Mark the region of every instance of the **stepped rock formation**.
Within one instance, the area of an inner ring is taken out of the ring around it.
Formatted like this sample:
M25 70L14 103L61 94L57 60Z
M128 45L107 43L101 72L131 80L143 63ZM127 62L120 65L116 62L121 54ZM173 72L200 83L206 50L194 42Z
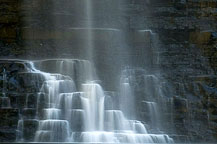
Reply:
M97 45L95 65L100 80L102 80L102 86L107 90L116 90L117 78L113 77L121 69L117 63L117 57L123 58L130 57L131 61L130 66L141 67L141 69L127 70L132 79L128 81L132 87L135 98L136 112L135 117L140 121L144 121L150 126L149 132L155 133L161 130L173 138L175 142L217 142L217 125L216 66L216 16L217 2L214 0L103 0L107 5L100 9L96 9L97 17L101 22L93 21L97 28L93 30L94 36L94 40ZM81 5L67 5L68 0L61 1L55 0L2 0L0 3L0 56L4 59L12 58L31 59L40 59L62 57L83 59L81 52L82 52L85 46L83 42L86 38L84 33L88 30L74 27L85 25L84 20L77 17L78 15L82 17L83 12L78 13L76 9L81 9ZM20 60L0 60L0 89L1 93L0 104L0 141L16 141L16 128L20 129L18 125L22 125L29 128L24 131L22 135L28 141L35 138L35 133L40 125L37 120L28 120L24 122L20 121L19 113L22 113L23 118L34 119L37 112L35 103L37 96L36 92L40 91L44 78L38 73L29 73L25 66L30 64ZM130 48L130 53L121 53L119 48L122 40L119 39L124 32L126 40L125 46ZM158 94L163 95L168 98L161 101L156 96L152 102L149 98L150 93L156 92L156 87L163 87ZM49 62L40 67L42 72L58 73L54 69L45 70ZM47 117L54 117L58 119L58 110L52 107L51 111L55 111L57 114L53 115L47 114ZM112 13L104 17L100 16L101 11ZM160 115L156 114L159 107L163 111ZM158 126L159 130L154 129L153 120ZM113 55L107 55L107 48L109 48ZM70 75L63 72L63 75L77 76L76 73ZM162 123L155 119L167 119ZM74 127L80 129L82 124L78 124ZM113 92L108 92L111 97L115 95ZM102 3L96 1L95 5L102 5ZM76 84L81 84L81 80L76 80ZM112 68L108 63L108 61L114 64ZM151 83L153 85L147 88L147 83ZM123 12L122 16L114 14ZM75 114L82 113L76 110ZM68 50L69 46L73 51ZM145 72L148 68L151 71ZM54 5L58 7L52 9ZM50 18L55 16L55 20ZM82 79L78 75L77 79ZM144 89L153 90L151 92ZM113 5L113 9L109 8ZM33 80L37 78L37 82ZM152 116L148 115L152 112ZM63 120L63 124L67 125ZM67 79L66 77L58 76Z
M16 136L16 141L19 142L98 142L121 143L173 143L173 139L156 128L151 127L147 130L145 124L137 120L128 120L122 111L117 108L121 106L114 103L118 100L118 97L104 91L100 85L94 79L94 72L88 75L84 72L90 73L94 67L86 60L59 59L55 60L52 60L35 61L15 60L1 60L1 67L4 71L3 82L3 86L1 100L1 110L3 110L2 114L13 113L9 111L15 111L14 115L5 116L11 121L3 123L2 128L5 127L5 131L9 133L11 138ZM41 71L36 68L36 66L41 67L46 63L50 63L50 69L46 70L52 72L53 67L59 67L60 69L54 68L60 73L50 73ZM125 87L127 83L127 88L121 90L119 95L124 95L131 89L129 81L124 81L120 83ZM63 75L66 71L62 72L63 69L68 69L69 75ZM129 75L125 72L124 72L124 77ZM156 110L151 107L150 106L151 111ZM10 70L14 67L14 71L7 71ZM153 118L153 120L160 120L157 118ZM2 138L8 139L2 135ZM8 131L9 127L12 132ZM155 129L155 133L151 131ZM129 109L128 107L123 110Z

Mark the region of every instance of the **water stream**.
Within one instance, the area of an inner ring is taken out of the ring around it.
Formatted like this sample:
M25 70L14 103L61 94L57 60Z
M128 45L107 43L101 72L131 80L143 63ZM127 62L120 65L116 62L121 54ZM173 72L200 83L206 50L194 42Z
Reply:
M43 61L29 62L31 67L30 73L38 73L43 76L44 80L37 98L37 112L34 121L38 121L38 126L34 138L34 142L93 142L126 143L172 143L173 141L167 134L152 134L148 132L148 130L143 123L137 120L131 120L127 119L124 113L119 109L112 109L104 106L113 104L109 102L118 100L118 97L110 96L108 92L105 92L97 80L89 78L94 76L90 76L85 78L81 76L81 80L73 79L73 75L71 72L71 76L55 73L50 73L39 70L43 65ZM74 60L66 59L64 60L57 60L56 64L61 68L68 69L75 72L90 70L89 62L85 60ZM25 141L22 137L22 130L29 128L25 126L25 120L22 116L18 124L18 130L20 133L20 137L19 141ZM146 102L150 104L149 109L153 116L153 122L156 122L157 115L156 104L151 102ZM124 88L121 88L122 97L124 96L130 97L131 91L129 93L130 85L124 81ZM42 96L44 96L44 101L40 101ZM131 109L131 107L125 107L125 109ZM87 74L85 73L81 73L82 76ZM28 103L28 98L26 98L26 103ZM69 71L64 73L70 74ZM42 93L45 95L40 95Z

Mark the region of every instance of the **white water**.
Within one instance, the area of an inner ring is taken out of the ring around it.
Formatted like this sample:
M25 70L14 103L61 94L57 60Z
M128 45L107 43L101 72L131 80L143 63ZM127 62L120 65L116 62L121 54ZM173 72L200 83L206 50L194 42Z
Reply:
M159 121L160 119L158 107L156 102L143 101L143 103L145 103L147 107L146 107L148 111L148 114L150 118L151 124L152 127L156 128L160 128L160 121Z
M88 131L102 131L104 128L104 100L105 96L103 91L100 85L95 83L88 83L82 85L84 94L82 98L82 105L84 109L85 114L85 118L87 122L83 123L85 124L85 130Z
M120 89L120 109L126 114L128 118L133 118L135 115L134 97L133 92L128 79L126 78L125 78L121 80Z
M105 109L105 101L107 96L101 86L93 79L83 80L81 86L76 85L71 77L58 74L52 74L35 69L34 63L30 62L32 68L31 73L40 73L44 78L44 83L42 84L41 91L38 95L37 104L37 113L35 121L39 123L34 139L35 142L99 142L122 143L170 143L174 141L165 134L149 134L148 130L142 122L135 120L129 120L121 110L109 109L110 110ZM130 98L131 91L129 92L130 85L125 78L124 85L128 86L121 89L122 97L127 96L124 98ZM20 141L22 141L22 131L25 129L22 117L18 125L18 130L20 133ZM70 65L71 64L75 64L68 60L59 60L65 63L70 62L62 67L62 69L77 68ZM40 101L42 92L45 96L44 101ZM154 114L155 110L150 105L150 111ZM83 72L91 67L84 67ZM81 87L81 91L78 91L76 87ZM106 100L112 99L116 97L110 97ZM116 101L114 100L116 99L108 101L111 102ZM88 65L79 63L83 66ZM132 107L124 107L127 109ZM77 70L71 69L75 72Z

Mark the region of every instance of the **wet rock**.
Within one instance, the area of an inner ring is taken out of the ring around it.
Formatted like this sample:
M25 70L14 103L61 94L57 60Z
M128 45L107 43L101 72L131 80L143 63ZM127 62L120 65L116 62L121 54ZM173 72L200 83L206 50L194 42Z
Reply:
M10 99L11 98L7 97L3 96L5 97L0 97L0 108L11 108Z
M8 81L8 91L13 92L21 92L19 93L26 92L30 92L28 93L35 92L39 92L42 85L45 80L44 76L40 73L19 73L11 75L10 74Z
M8 127L16 129L16 128L18 121L19 117L18 113L19 115L18 109L11 108L7 108L5 109L1 108L0 111L1 118L0 125L0 129L3 127Z
M71 113L70 117L71 115L70 119L72 123L71 124L71 129L76 132L82 132L84 130L84 126L83 123L85 119L83 113L83 111L78 109L76 110L75 108L74 110L72 109Z
M177 96L175 96L174 98L173 96L173 100L174 110L178 113L187 113L188 109L188 101L185 99L181 98Z
M23 94L25 95L20 95L16 97L17 99L16 98L17 104L17 105L20 109L27 108L36 108L37 102L37 94Z
M188 133L190 141L209 141L211 134L217 138L216 127L216 78L208 75L213 75L216 71L217 64L216 43L216 9L217 5L216 1L210 0L201 1L197 0L192 1L188 0L178 0L174 1L168 0L131 0L123 10L128 13L124 17L127 22L121 20L117 23L111 22L118 20L117 16L110 18L112 16L107 16L105 21L98 13L96 18L103 21L97 22L93 21L96 26L118 28L129 27L133 50L132 51L136 58L141 54L140 57L144 57L144 49L151 49L154 43L150 43L150 33L138 33L138 30L154 29L152 31L158 33L161 40L158 53L160 56L160 64L158 63L162 73L167 80L170 80L176 94L174 109L178 114L174 116L178 119L175 123L177 132L183 135ZM42 57L44 58L57 56L59 53L56 43L61 43L61 51L65 50L73 45L73 47L79 47L78 53L73 48L73 53L79 54L82 46L78 43L82 43L83 35L84 30L77 31L68 28L74 26L85 26L84 22L74 22L76 16L84 18L84 14L79 6L71 4L68 5L69 1L62 2L53 0L45 1L25 0L20 4L18 0L0 0L0 32L1 44L0 55L6 58L11 57L26 55L27 49L30 51L29 57L36 58ZM3 80L2 67L0 63L0 91L3 91L3 83L6 83L7 90L6 95L10 98L12 107L16 108L20 107L28 118L34 115L34 110L25 111L26 94L22 93L31 92L37 92L43 80L39 80L39 84L35 83L34 76L28 76L28 74L16 74L26 69L22 65L16 64L5 64L8 73L6 82ZM96 39L101 50L103 47L99 41L106 41L110 42L111 38L119 40L116 35L98 31ZM140 81L135 87L138 94L136 98L139 103L144 99L144 82ZM110 6L114 1L109 0L106 6L106 12L115 12L120 11L120 3L110 10ZM14 138L14 134L6 130L1 132L2 139L10 141ZM33 102L36 98L31 97L27 107L35 108L35 106ZM56 25L59 29L51 29L55 27L51 17L59 21ZM47 96L43 93L39 100L45 102ZM175 95L165 90L164 95L171 97ZM142 119L144 121L146 112L142 108ZM72 52L66 50L65 53L69 58ZM77 43L70 41L75 38L80 40ZM42 110L45 104L41 104L38 109ZM196 76L201 75L193 80L190 76ZM188 108L184 100L187 99L189 104ZM56 9L52 9L52 4L56 4ZM75 9L79 9L79 13L75 13ZM182 91L182 83L184 83L184 91ZM99 54L105 53L104 48ZM114 43L111 47L114 45L118 47L118 43ZM190 120L185 116L190 114ZM63 27L67 28L64 30L59 30ZM97 13L103 9L97 9ZM145 57L151 57L148 53ZM30 10L34 11L31 14L30 18ZM97 1L95 4L103 3ZM48 54L47 51L54 51ZM113 50L115 55L117 50ZM187 127L188 131L182 127ZM51 15L51 9L54 14ZM24 43L23 40L29 40ZM207 121L209 121L209 129L208 126ZM207 118L210 114L210 119ZM168 117L173 113L170 113Z
M36 113L36 109L34 108L24 108L22 111L22 115L24 119L35 119Z
M0 128L0 142L14 142L16 139L16 129L12 128L8 128L10 127L6 128Z
M39 121L37 120L31 119L27 119L29 120L24 120L23 123L23 137L25 141L33 141L34 139L35 134L38 127Z
M181 143L186 142L186 144L189 140L189 137L185 135L170 135L170 137L174 139L174 141L179 142L183 142Z
M0 60L0 65L1 71L0 71L2 74L4 70L6 74L9 75L13 73L23 72L27 72L30 68L29 63L21 60Z

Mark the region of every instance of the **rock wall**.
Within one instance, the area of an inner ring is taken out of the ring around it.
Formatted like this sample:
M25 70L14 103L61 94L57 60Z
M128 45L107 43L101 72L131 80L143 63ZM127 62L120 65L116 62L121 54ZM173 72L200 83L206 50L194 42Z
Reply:
M140 8L136 9L136 14L132 16L131 20L133 29L142 29L149 28L158 34L160 46L158 50L160 57L160 61L159 66L163 77L167 79L172 86L175 93L172 99L173 103L173 116L174 126L176 133L187 136L190 141L199 142L204 141L216 141L216 115L215 111L217 106L216 102L216 88L215 79L216 70L215 66L216 40L216 8L217 4L216 1L211 1L207 0L201 1L200 0L196 1L183 1L155 1L149 3L152 10L150 16L144 16L145 7L141 11L141 4L144 1L134 1L135 5L140 6Z
M180 141L207 142L213 142L217 141L217 99L216 88L217 31L217 25L216 21L217 17L217 1L213 0L125 0L124 2L120 0L117 6L112 10L104 8L108 12L113 11L112 16L106 20L105 18L98 16L102 21L98 23L95 21L95 25L103 27L111 27L123 30L127 40L126 46L130 49L130 54L131 61L134 66L142 66L143 68L160 69L161 76L169 82L173 92L168 105L171 105L172 111L168 114L174 124L173 129L164 130L168 133L173 134L175 129L177 134L184 136ZM76 13L72 5L65 9L71 12L71 16L65 13L56 13L52 8L52 4L59 1L51 0L0 0L0 56L3 58L29 58L34 59L58 57L70 57L79 55L84 47L81 43L85 40L84 31L79 31L69 28L84 25L77 15L83 15L80 13ZM15 130L17 125L19 108L15 105L13 109L0 109L0 113L5 118L0 120L0 141L15 141ZM119 38L121 34L114 31L95 31L95 40L98 44L100 48L109 45L112 50L118 53L117 57L122 56L118 51L118 47L122 44ZM106 55L105 49L98 49L98 67L107 66L103 60ZM7 69L10 74L14 71L19 71L16 66L6 64ZM66 7L67 1L64 3L59 3L59 7L56 8L56 11L62 11L61 7ZM1 88L3 88L3 69L1 69ZM110 80L101 74L102 80L108 81ZM116 57L110 57L106 60L110 62ZM138 111L142 111L144 107L140 106ZM22 96L18 96L14 99L22 99ZM56 18L55 26L52 17ZM73 45L73 51L68 49ZM16 86L12 78L11 83ZM115 2L110 2L114 7ZM114 43L109 43L112 38ZM119 12L120 16L114 14ZM47 53L47 51L52 51L52 53ZM146 61L148 56L150 61ZM5 60L1 65L5 65ZM147 31L148 28L153 31ZM60 51L60 47L64 52ZM21 89L17 88L15 91Z

